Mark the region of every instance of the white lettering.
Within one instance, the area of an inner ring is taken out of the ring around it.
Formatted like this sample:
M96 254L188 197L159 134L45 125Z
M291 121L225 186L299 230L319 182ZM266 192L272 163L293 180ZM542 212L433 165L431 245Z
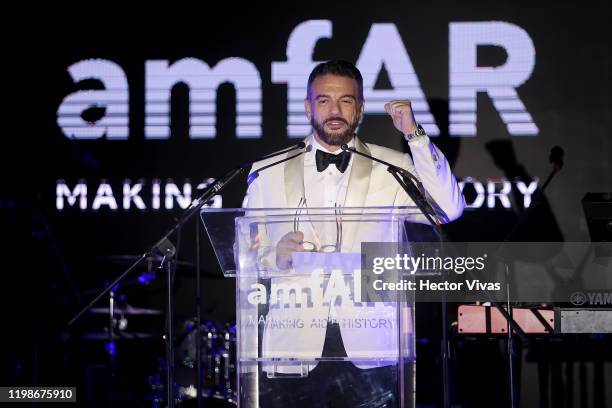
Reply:
M76 203L77 195L79 199L79 208L83 210L87 209L87 185L82 181L76 184L73 191L70 190L63 180L58 180L56 186L56 209L60 211L64 209L64 196L67 200L69 206L73 206Z
M90 59L77 62L69 67L68 71L75 83L93 79L103 84L104 90L80 90L65 97L57 110L57 122L66 137L77 139L98 139L104 137L114 140L126 140L128 136L129 96L127 79L124 72L120 66L111 61L99 59ZM83 119L83 113L92 108L103 109L104 115L95 121Z
M102 205L106 205L112 210L117 210L118 206L113 194L111 186L107 182L102 182L97 189L96 196L93 202L92 206L92 210L99 210Z
M480 208L483 204L485 200L485 190L483 184L475 179L471 177L467 177L458 183L462 193L466 184L471 184L475 190L477 194L475 200L471 204L466 202L466 208Z
M170 182L165 185L165 209L172 209L174 202L174 197L182 209L186 209L191 203L191 184L187 183L183 184L183 191L181 192L178 188L176 184Z
M133 201L136 207L141 210L145 210L146 207L142 199L138 194L142 189L143 183L137 183L132 186L131 181L126 179L123 184L123 210L130 210L131 202Z
M192 58L185 58L170 65L167 60L154 60L146 62L145 121L145 137L149 139L168 139L170 135L169 116L171 91L177 83L185 83L189 88L190 100L189 104L190 116L190 137L194 139L205 139L214 138L216 134L216 98L219 85L228 81L235 86L237 103L236 134L238 138L260 138L262 133L261 126L261 78L255 65L248 61L240 58L229 58L221 61L212 69L203 61Z
M535 67L535 49L531 39L524 29L510 23L494 21L490 22L464 22L450 23L449 30L449 92L450 106L449 131L452 136L476 136L476 94L481 91L488 94L511 135L519 136L526 135L537 135L539 131L515 89L529 79ZM507 60L503 65L495 67L482 67L477 65L477 46L490 45L502 47L507 55Z
M540 181L536 178L527 186L523 181L516 181L516 185L521 194L523 194L523 202L524 208L528 208L530 206L532 194L535 192L538 186L538 181Z
M386 115L384 108L385 103L391 100L402 99L410 99L415 118L430 136L439 136L439 130L429 110L429 106L423 92L411 61L397 28L394 24L387 23L385 24L373 24L356 64L362 74L364 82L364 98L367 102L365 106L365 112L371 114L381 114ZM374 86L383 66L386 70L392 89L375 90Z
M498 197L504 208L511 208L511 204L508 196L511 191L511 183L503 178L499 181L501 182L489 181L487 184L487 208L495 208L495 199ZM497 186L501 184L502 188L497 193L496 190Z

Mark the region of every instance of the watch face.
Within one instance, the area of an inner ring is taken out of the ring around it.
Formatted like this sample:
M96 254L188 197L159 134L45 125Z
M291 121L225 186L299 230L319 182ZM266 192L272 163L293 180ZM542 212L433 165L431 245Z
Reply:
M420 124L416 126L418 127L417 128L414 133L416 137L417 136L422 136L426 134L422 126Z

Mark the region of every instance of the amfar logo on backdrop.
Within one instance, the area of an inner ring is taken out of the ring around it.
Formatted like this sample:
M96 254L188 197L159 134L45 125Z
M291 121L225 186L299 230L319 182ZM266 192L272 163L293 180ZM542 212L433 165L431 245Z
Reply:
M476 97L478 92L487 92L511 136L537 135L539 130L517 93L517 88L530 78L535 66L535 48L529 35L521 28L508 22L493 21L489 22L458 22L449 24L449 133L453 136L476 136ZM167 60L145 60L145 122L144 135L146 139L168 139L170 135L170 111L171 91L175 85L182 83L189 87L190 139L213 139L216 135L216 100L218 87L224 83L233 84L236 94L236 134L238 138L260 138L262 134L262 82L260 73L253 63L243 58L231 57L222 60L212 67L200 59L186 58L171 63ZM105 138L112 140L127 140L129 136L129 92L127 76L121 66L110 60L90 59L76 62L67 68L75 84L87 80L97 80L104 89L80 90L66 96L57 110L57 123L66 137L81 140ZM416 119L431 136L439 136L439 129L433 117L410 58L395 24L389 23L373 23L356 63L363 75L367 114L385 114L384 103L394 99L412 99ZM332 39L332 22L328 20L310 20L297 25L288 39L286 61L271 63L271 83L286 84L288 93L287 120L287 137L302 138L310 132L310 126L303 111L303 102L308 74L318 62L311 59L319 39ZM484 45L502 47L507 55L505 63L499 66L477 66L477 48ZM373 89L384 65L392 89ZM105 114L96 121L87 121L82 114L92 108L102 108Z

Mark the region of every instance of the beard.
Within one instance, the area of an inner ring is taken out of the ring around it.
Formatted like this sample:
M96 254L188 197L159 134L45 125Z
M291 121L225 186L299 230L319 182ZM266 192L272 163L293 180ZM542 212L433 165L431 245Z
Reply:
M322 141L331 146L340 146L349 142L353 136L359 123L359 117L356 117L351 123L340 117L334 117L326 119L324 122L317 122L313 115L310 122L312 127L316 132ZM343 122L347 126L346 130L340 133L330 133L325 130L325 123L331 121L336 121Z

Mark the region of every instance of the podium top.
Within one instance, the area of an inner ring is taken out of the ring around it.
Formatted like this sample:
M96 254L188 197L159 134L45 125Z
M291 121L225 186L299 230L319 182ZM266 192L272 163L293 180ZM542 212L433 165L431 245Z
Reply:
M370 206L368 207L296 207L274 208L219 208L205 207L200 210L201 214L236 213L243 213L248 212L249 214L262 216L273 215L290 215L294 214L296 210L314 212L322 214L335 214L339 209L344 214L360 214L364 213L369 214L384 214L413 215L421 214L417 206Z
M359 252L361 242L402 242L413 239L407 233L406 224L423 222L423 216L416 206L388 207L310 207L288 208L202 208L200 215L218 261L225 276L231 277L244 272L238 270L253 267L253 263L244 262L245 259L268 259L267 266L258 265L264 269L275 268L274 256L278 242L289 232L303 232L305 244L311 245L311 250L325 252L329 250L336 252Z

